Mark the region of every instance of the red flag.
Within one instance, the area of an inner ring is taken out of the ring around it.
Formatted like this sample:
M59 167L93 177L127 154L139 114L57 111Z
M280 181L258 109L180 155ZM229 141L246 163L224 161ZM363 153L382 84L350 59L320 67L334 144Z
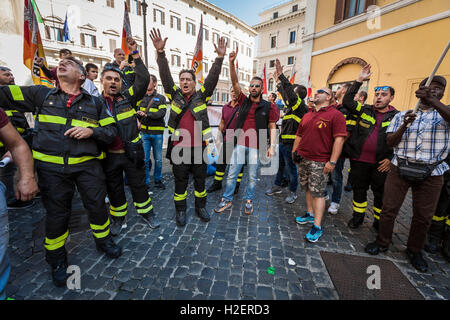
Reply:
M203 85L204 80L203 75L203 38L204 34L203 27L203 20L201 15L201 22L196 45L193 59L191 68L194 72L196 75L197 83L196 87L198 91Z
M263 92L261 93L266 94L267 94L267 83L266 68L266 64L264 64L263 75Z
M127 43L127 38L132 36L130 21L129 16L127 3L125 2L124 1L125 6L124 17L123 27L122 38L122 43L121 47L127 57L130 53L131 53L128 48Z
M312 91L311 84L310 75L308 78L308 98L312 97Z

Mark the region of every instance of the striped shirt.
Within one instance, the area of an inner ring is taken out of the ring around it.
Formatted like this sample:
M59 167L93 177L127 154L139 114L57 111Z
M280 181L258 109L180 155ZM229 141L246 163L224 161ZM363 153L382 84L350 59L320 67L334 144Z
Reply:
M420 163L432 164L446 159L450 149L450 127L448 122L444 120L437 110L433 109L429 111L418 111L416 120L411 125L404 133L399 144L394 149L394 157L392 161L393 165L398 165L397 158L405 159L411 162ZM403 111L396 114L392 120L386 132L391 133L396 132L403 123L404 117L407 111ZM432 173L432 176L439 176L449 169L447 162L441 162Z

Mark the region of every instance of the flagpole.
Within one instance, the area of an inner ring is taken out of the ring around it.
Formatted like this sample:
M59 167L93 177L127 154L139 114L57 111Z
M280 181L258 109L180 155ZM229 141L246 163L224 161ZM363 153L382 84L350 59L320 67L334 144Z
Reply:
M148 69L148 58L147 51L148 53L147 46L147 28L146 21L147 9L148 5L146 2L146 0L143 0L141 4L142 5L143 13L143 25L144 31L143 29L144 45L144 58L145 64L147 67Z

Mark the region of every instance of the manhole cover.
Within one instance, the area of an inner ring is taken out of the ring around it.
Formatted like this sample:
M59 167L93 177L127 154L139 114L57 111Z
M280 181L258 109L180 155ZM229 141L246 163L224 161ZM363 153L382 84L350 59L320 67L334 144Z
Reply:
M388 260L369 257L327 252L320 252L328 272L339 295L340 299L347 300L424 300L423 296L414 287L410 282L392 262Z

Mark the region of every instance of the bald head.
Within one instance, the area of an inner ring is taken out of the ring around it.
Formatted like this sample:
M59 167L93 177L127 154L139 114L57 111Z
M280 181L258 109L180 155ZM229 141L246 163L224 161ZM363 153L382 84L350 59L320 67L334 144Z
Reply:
M125 54L123 50L119 48L118 48L114 50L114 58L116 63L120 65L121 62L125 60Z

